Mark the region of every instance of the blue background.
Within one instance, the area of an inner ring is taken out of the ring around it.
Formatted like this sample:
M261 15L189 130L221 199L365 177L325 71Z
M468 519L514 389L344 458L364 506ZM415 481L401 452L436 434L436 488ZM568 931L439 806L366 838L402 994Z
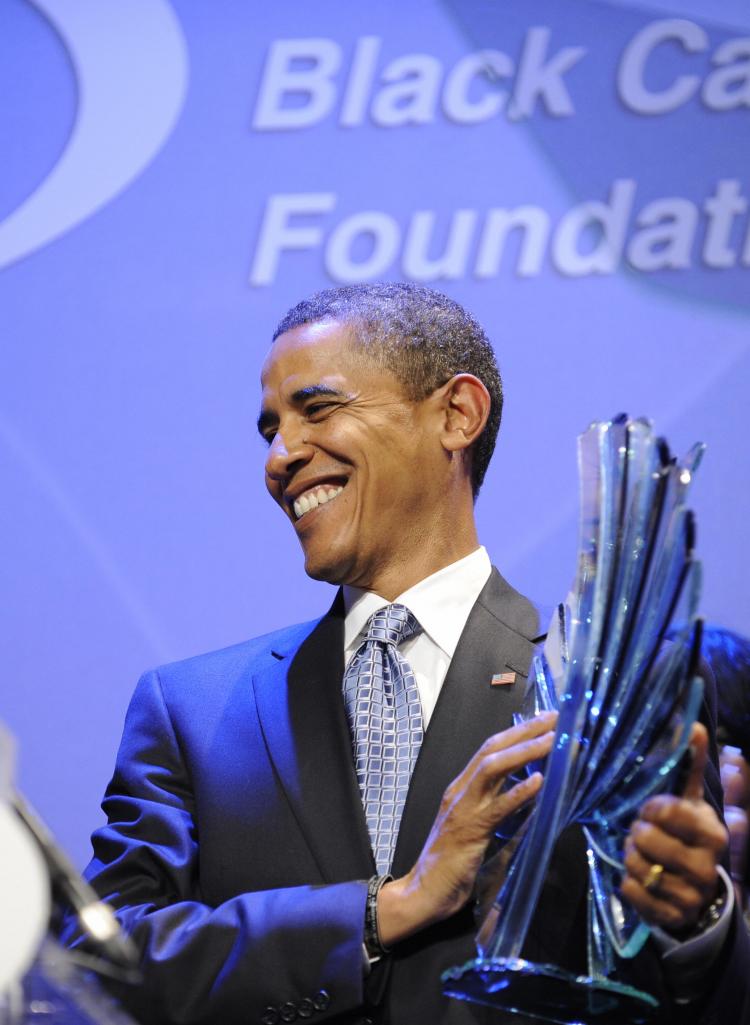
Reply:
M334 212L313 219L325 237L349 215L372 209L394 218L403 234L415 210L437 212L432 256L440 255L454 210L475 209L480 225L489 208L533 205L548 212L552 228L579 202L607 199L613 180L632 177L637 183L633 217L652 199L680 196L701 207L720 179L738 179L750 195L750 107L712 112L697 96L667 115L644 116L627 109L616 89L617 62L635 33L659 18L684 17L706 28L709 51L690 56L671 43L656 50L648 66L652 89L683 73L710 74L712 51L726 39L750 35L750 10L737 0L715 7L689 0L643 6L575 0L264 4L226 0L121 0L3 0L0 45L0 321L1 623L3 668L0 715L18 739L18 781L78 863L84 863L134 680L145 668L246 638L325 611L334 590L304 577L297 541L262 486L263 445L255 435L259 370L277 319L299 298L330 283L321 247L282 254L273 283L254 287L249 279L269 197L281 193L335 193ZM498 274L484 280L475 275L476 239L460 276L429 281L464 303L485 325L498 353L508 399L498 449L478 506L481 539L512 584L548 605L564 597L575 568L576 436L588 423L623 411L650 416L679 454L700 438L710 446L693 493L706 576L702 608L707 618L746 632L749 619L747 513L750 478L747 415L750 374L750 267L708 268L701 262L702 221L689 268L644 274L622 264L614 274L573 277L556 270L547 253L538 275L517 275L518 241L509 241ZM403 54L430 53L448 70L468 51L493 47L517 62L530 27L550 28L550 54L567 45L587 48L565 79L575 113L554 118L540 104L527 119L514 121L501 114L477 125L458 124L439 111L428 124L339 126L342 87L359 36L381 37L378 71ZM296 130L257 131L253 119L269 47L278 39L335 39L344 54L333 112L314 125ZM8 243L10 219L43 188L78 130L83 158L71 180L20 236L28 238L87 205L145 144L152 128L161 140L99 206L24 252ZM750 220L737 217L732 241L739 250ZM382 276L403 278L398 258ZM364 238L351 259L366 258Z

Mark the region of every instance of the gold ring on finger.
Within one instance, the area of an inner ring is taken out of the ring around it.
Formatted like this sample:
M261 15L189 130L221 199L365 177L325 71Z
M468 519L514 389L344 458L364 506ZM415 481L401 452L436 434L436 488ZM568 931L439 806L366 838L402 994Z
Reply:
M642 884L645 890L650 893L654 893L657 889L664 871L664 866L659 863L653 863L650 867Z

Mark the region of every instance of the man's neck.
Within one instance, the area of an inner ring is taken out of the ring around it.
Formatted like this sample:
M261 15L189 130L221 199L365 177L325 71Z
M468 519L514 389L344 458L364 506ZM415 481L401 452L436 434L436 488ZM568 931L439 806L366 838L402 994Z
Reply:
M472 544L454 548L450 551L441 550L436 558L434 551L430 554L434 557L419 563L412 563L408 566L394 568L394 572L384 575L368 586L356 585L359 591L367 591L378 595L390 603L409 589L444 569L455 564L478 550L481 546L475 534Z

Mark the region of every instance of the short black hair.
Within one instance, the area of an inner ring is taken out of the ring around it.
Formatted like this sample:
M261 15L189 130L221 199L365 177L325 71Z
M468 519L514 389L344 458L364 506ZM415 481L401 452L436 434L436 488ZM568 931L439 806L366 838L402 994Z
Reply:
M318 292L292 307L278 325L272 339L303 324L334 320L351 327L355 343L363 346L378 365L392 373L401 383L408 399L419 402L458 373L471 373L483 382L491 397L491 406L487 424L471 450L471 480L474 497L478 494L494 449L501 419L503 401L502 384L494 352L482 327L461 305L440 292L412 283L369 283L335 287Z
M716 681L718 702L718 725L717 734L721 742L730 744L740 749L746 761L750 761L750 639L730 630L714 625L705 625L702 636L702 652L712 671Z

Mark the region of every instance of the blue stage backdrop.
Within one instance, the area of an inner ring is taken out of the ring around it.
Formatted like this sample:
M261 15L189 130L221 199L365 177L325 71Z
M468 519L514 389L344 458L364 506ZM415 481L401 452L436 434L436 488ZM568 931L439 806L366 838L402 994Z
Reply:
M489 330L504 374L508 402L496 457L478 506L482 539L510 582L544 603L562 599L575 570L576 436L590 421L625 412L648 415L680 452L700 438L710 446L695 492L707 618L750 631L748 512L750 343L750 10L744 0L604 3L593 0L435 0L261 4L224 0L3 0L0 39L0 234L2 537L2 696L0 714L19 740L19 781L76 860L83 864L135 677L147 667L234 642L325 611L334 590L305 579L295 537L262 486L263 445L255 434L259 371L275 322L297 298L332 283L405 279L429 283L465 303Z

